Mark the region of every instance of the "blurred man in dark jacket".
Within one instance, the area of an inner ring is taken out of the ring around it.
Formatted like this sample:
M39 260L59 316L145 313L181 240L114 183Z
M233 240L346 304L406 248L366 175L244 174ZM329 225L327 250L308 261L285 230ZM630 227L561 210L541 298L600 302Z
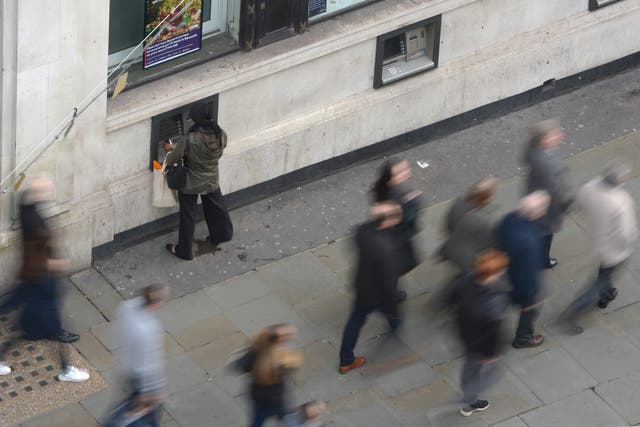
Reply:
M567 168L554 153L555 149L561 144L564 138L564 133L558 121L554 120L546 120L535 125L532 129L532 137L526 149L524 161L529 168L529 172L526 184L525 195L537 190L547 191L550 198L549 207L545 215L538 220L541 229L543 262L544 268L552 268L559 262L554 258L550 258L549 254L553 235L561 229L563 217L571 204L572 198L569 188Z
M450 261L463 273L468 273L472 271L476 257L485 250L495 246L495 221L487 211L486 207L492 202L499 182L496 178L489 177L474 183L465 197L457 200L447 214L445 226L448 238L442 247L440 253L443 258Z
M359 257L355 283L355 299L353 309L344 331L340 351L340 361L339 372L344 374L353 369L362 367L366 362L366 357L355 357L354 350L361 329L370 313L377 310L386 316L392 331L396 330L401 323L401 319L398 307L397 284L402 264L398 258L396 236L394 228L402 219L402 210L399 205L388 202L376 205L372 208L373 220L364 224L359 227L355 237Z
M513 287L512 294L512 301L521 307L520 320L512 346L515 348L536 347L544 341L543 335L534 335L534 321L538 314L539 296L541 285L541 271L544 267L542 245L538 220L546 214L549 204L549 195L543 191L535 191L521 199L518 210L510 213L504 218L499 227L499 238L502 249L506 252L510 259L508 270L508 276Z
M498 291L494 286L503 275L509 262L509 258L503 253L491 249L484 252L476 258L473 272L464 276L455 287L450 297L449 303L457 305L459 334L466 351L466 356L462 374L462 389L464 394L463 399L466 404L460 411L462 415L468 416L477 411L482 411L488 408L489 404L488 400L478 400L478 394L498 378L499 366L495 363L500 357L501 327L508 300L504 292Z

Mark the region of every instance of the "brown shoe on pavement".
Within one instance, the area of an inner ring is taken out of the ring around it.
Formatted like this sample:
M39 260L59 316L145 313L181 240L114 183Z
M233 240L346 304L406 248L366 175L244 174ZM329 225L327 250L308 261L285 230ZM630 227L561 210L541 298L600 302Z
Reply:
M339 367L339 371L341 374L345 374L351 370L360 368L365 365L366 361L366 359L364 356L360 356L355 358L353 362L347 365L342 365Z
M524 342L513 341L512 346L517 349L535 347L539 346L544 342L544 338L543 335L535 335L531 340Z

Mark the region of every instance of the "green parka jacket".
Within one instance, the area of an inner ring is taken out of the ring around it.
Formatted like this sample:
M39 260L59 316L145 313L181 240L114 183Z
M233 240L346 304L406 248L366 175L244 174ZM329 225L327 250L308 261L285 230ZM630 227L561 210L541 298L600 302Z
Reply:
M199 130L189 133L189 151L185 159L185 163L188 169L187 177L185 186L180 191L185 194L206 194L215 191L219 189L219 168L218 163L227 144L227 136L223 129L219 140L214 134ZM171 164L178 163L183 156L186 143L186 136L182 136L177 143L173 151L167 153L167 164Z

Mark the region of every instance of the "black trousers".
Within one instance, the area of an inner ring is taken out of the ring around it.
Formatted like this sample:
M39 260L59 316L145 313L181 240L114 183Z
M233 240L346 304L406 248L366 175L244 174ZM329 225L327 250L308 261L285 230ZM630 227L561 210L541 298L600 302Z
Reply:
M598 272L597 278L583 290L581 294L570 304L565 313L566 320L572 324L575 324L578 318L591 306L600 301L608 303L614 299L614 289L612 277L620 264L608 267L600 266Z
M353 309L344 330L340 350L340 365L345 366L351 364L355 358L354 351L360 331L364 325L369 314L380 309L374 306L360 306L355 303ZM403 320L399 317L393 316L383 313L387 319L392 332L396 331Z
M176 248L176 252L181 258L193 259L193 252L192 248L195 229L195 218L198 196L201 198L205 221L209 231L211 242L214 246L224 242L230 241L233 235L233 225L223 199L220 189L210 193L197 195L179 193L180 218L178 247Z
M550 250L552 243L553 238L553 234L549 234L542 237L542 259L543 267L541 268L547 268L549 267L551 262L550 259Z

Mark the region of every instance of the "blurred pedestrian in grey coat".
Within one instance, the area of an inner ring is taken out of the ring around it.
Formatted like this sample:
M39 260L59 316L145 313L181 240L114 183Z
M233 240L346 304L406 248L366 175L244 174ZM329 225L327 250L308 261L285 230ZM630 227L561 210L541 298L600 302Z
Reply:
M568 181L568 170L554 152L564 138L564 133L558 120L546 120L535 125L532 129L532 137L525 151L524 162L530 168L526 183L525 194L529 194L537 190L546 191L550 197L550 204L547 214L538 221L542 231L543 264L545 268L553 268L559 261L549 256L553 235L561 229L563 217L572 201Z
M576 198L576 207L585 223L587 233L599 262L598 276L566 310L565 315L571 332L577 334L584 330L576 324L578 317L597 301L600 308L606 308L609 302L616 298L618 292L612 282L612 277L624 262L633 252L637 236L636 214L633 200L630 195L622 186L629 176L631 171L630 165L617 159L606 166L603 176L597 177L585 184L578 192Z
M479 254L495 245L495 222L486 208L493 200L499 182L498 178L488 177L474 183L464 198L459 198L449 211L445 223L446 230L449 235L441 250L442 257L450 261L464 273L470 272L473 268L475 260Z

